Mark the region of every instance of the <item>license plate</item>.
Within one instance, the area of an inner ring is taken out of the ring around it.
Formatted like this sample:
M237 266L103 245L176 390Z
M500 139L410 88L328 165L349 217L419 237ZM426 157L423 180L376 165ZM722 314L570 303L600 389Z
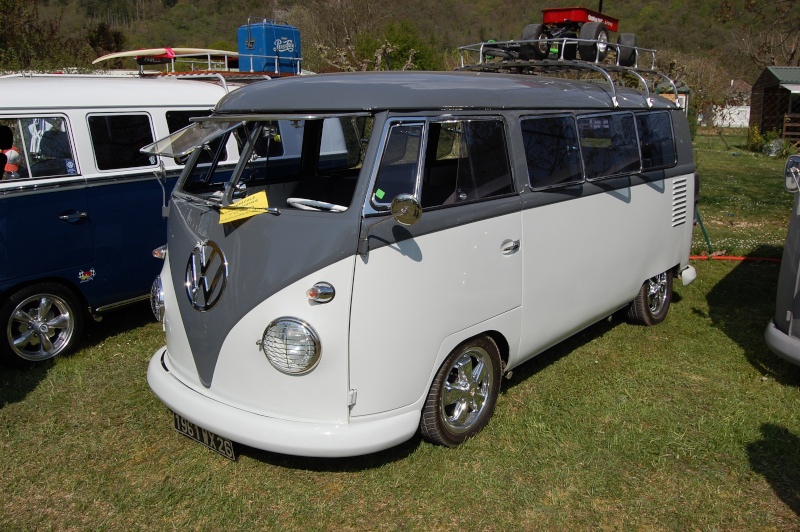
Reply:
M174 428L179 433L199 443L229 459L235 462L236 456L232 441L200 427L177 414L173 413Z

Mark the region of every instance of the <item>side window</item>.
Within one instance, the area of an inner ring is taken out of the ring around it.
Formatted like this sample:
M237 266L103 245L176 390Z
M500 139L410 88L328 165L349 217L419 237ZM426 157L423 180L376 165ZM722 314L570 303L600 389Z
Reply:
M638 142L633 115L629 113L612 113L604 115L583 116L578 118L578 126L582 153L587 179L603 178L626 173L639 172L641 167Z
M534 189L579 182L583 181L581 162L581 157L575 119L571 116L550 116L540 118L524 119L521 124L530 185Z
M426 161L421 193L422 207L430 207L454 204L460 202L488 198L513 192L503 121L496 119L477 119L430 123L429 128Z
M371 199L373 205L378 208L387 209L393 198L402 193L414 194L416 186L416 178L418 171L424 124L420 123L397 123L391 125L386 141Z
M13 146L5 152L7 159L6 167L0 170L0 175L4 179L20 179L40 177L52 177L74 175L78 173L68 130L68 122L62 117L45 116L47 117L30 117L4 120L0 121L0 125L7 127L13 132Z
M132 114L130 115L89 115L88 122L91 140L98 170L108 170L152 166L156 164L156 156L142 153L138 150L154 141L149 116L145 114Z
M675 165L677 161L672 127L669 112L649 112L636 114L636 124L641 148L642 166L644 170L670 167Z

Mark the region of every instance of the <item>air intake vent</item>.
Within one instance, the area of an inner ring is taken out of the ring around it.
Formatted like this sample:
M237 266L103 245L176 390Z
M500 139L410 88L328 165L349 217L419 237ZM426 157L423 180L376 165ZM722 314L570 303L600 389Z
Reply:
M687 219L687 178L677 179L673 181L672 219L672 226L674 227L685 224Z

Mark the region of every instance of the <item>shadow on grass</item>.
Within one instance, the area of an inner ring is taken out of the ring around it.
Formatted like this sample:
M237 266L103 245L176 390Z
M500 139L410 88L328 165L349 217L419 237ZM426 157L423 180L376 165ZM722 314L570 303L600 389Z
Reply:
M503 379L500 393L502 394L534 375L542 371L584 345L589 343L601 337L614 328L625 323L625 311L619 311L613 315L611 321L606 319L596 323L568 338L531 359L514 368L512 379Z
M134 328L142 326L153 321L153 315L148 302L143 301L106 314L100 323L90 319L85 324L84 335L70 354L64 356L69 357L81 350L101 344L108 338ZM38 363L29 363L21 362L18 368L5 364L0 366L0 407L23 400L45 377L54 364L54 359Z
M747 451L752 470L761 475L766 479L777 496L796 514L800 517L800 438L784 427L770 423L766 423L761 426L762 439L747 445Z
M90 319L86 324L83 337L74 352L84 348L93 347L102 343L108 338L132 329L140 327L155 322L149 301L141 301L104 314L100 323Z
M734 269L714 286L707 296L710 318L714 326L721 330L742 348L748 361L764 375L769 376L782 384L800 385L800 369L790 364L771 352L764 341L764 331L775 310L775 296L780 265L776 263L760 262L740 262ZM750 256L755 257L766 257L775 256L775 248L770 246L760 246Z
M240 456L247 456L258 461L275 466L291 469L319 472L357 472L377 468L393 462L403 460L417 450L420 445L426 445L420 436L417 434L409 440L394 447L378 452L360 456L337 458L320 458L286 455L264 451L238 444L236 448Z

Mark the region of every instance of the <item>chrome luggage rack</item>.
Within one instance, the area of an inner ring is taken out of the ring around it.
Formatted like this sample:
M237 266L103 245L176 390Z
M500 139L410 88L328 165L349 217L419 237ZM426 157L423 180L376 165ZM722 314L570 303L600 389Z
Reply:
M656 50L603 41L583 39L572 37L561 37L532 40L489 41L459 47L460 59L460 67L456 70L486 72L497 72L531 74L586 71L598 73L607 82L614 107L619 107L616 87L621 85L619 81L615 82L611 74L629 74L635 78L642 87L648 107L654 106L650 87L645 76L652 80L652 92L656 91L657 81L668 83L674 95L676 108L681 108L677 86L670 77L656 70ZM576 50L579 45L594 45L595 53L594 60L565 58L566 53L577 56ZM549 51L545 59L532 58L530 53L525 50L535 46L546 46ZM621 50L627 52L632 49L633 64L629 66L620 64ZM616 59L611 62L601 57L613 51ZM468 61L475 54L479 55L477 63ZM638 66L642 58L649 66ZM600 54L604 47L605 53Z

